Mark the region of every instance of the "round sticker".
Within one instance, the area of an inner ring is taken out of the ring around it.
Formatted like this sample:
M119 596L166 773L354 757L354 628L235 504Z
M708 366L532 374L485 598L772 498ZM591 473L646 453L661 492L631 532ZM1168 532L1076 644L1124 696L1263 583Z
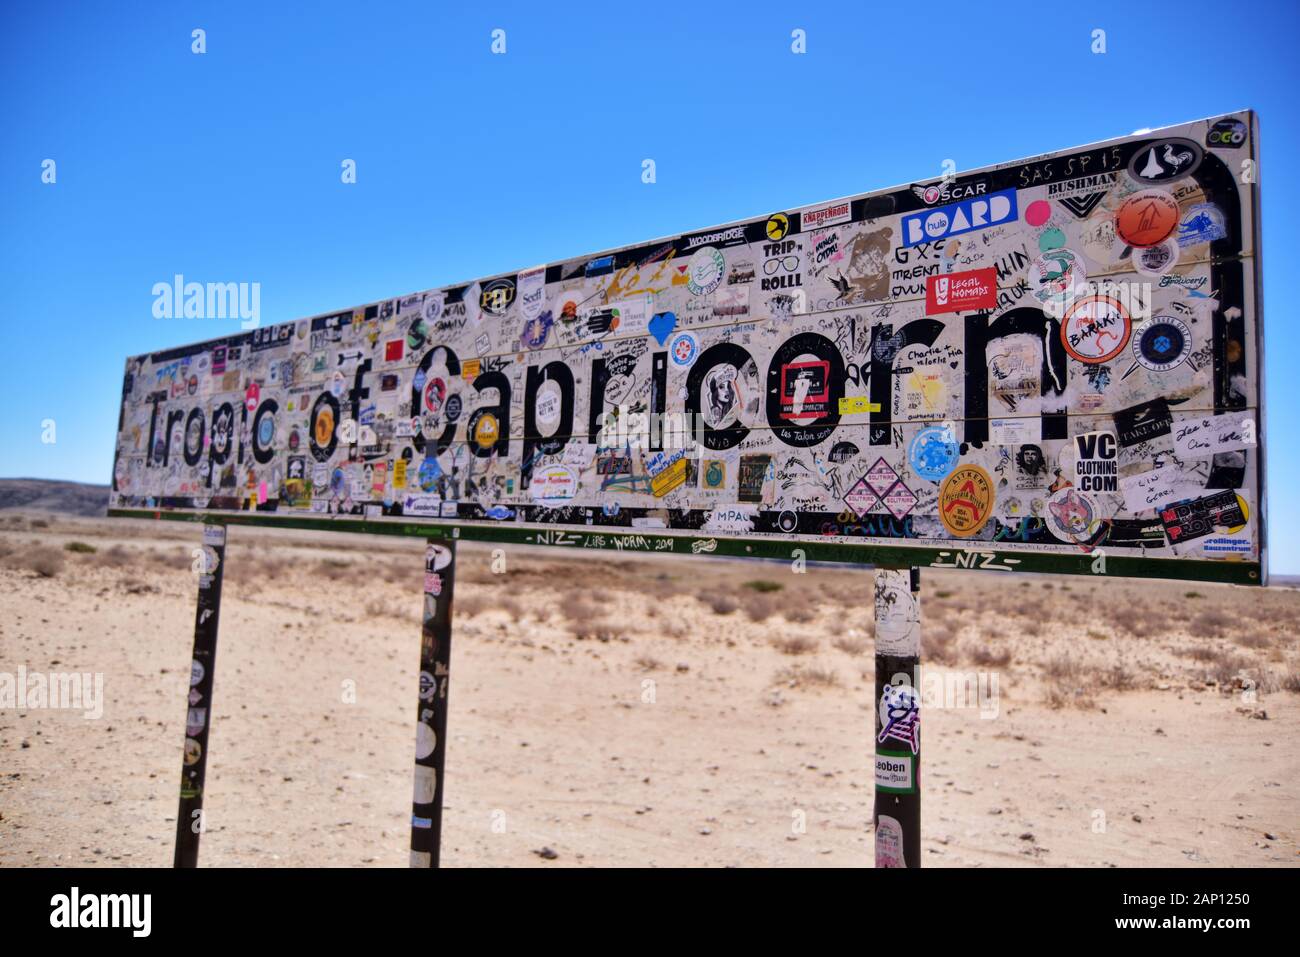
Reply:
M330 439L334 437L334 411L328 406L321 406L321 410L316 413L316 445L321 446L329 445Z
M186 738L184 748L184 765L191 766L198 762L202 753L202 748L198 741L193 738Z
M258 404L260 393L260 386L255 381L247 387L245 405L248 412L251 413L255 411Z
M956 465L960 452L952 429L947 426L931 426L921 430L912 440L909 446L909 460L916 474L926 480L937 482L949 475Z
M1025 217L1026 221L1030 226L1039 227L1047 222L1051 214L1050 206L1045 200L1037 200L1030 203L1025 212Z
M485 413L479 416L473 427L474 440L480 448L485 449L492 447L498 441L499 429L497 418L492 413Z
M192 662L191 667L190 686L195 687L202 681L205 675L205 669L202 663L195 659Z
M1090 537L1095 521L1095 508L1090 498L1072 486L1067 486L1052 494L1048 501L1048 516L1052 529L1071 540Z
M780 213L772 215L767 221L765 231L768 239L775 242L784 238L788 232L789 228L789 221L787 215Z
M1028 277L1033 295L1041 303L1063 303L1070 297L1075 286L1086 281L1086 271L1082 258L1068 248L1057 248L1036 258L1028 267Z
M271 445L274 436L275 428L274 415L267 414L262 417L259 423L258 430L259 445L263 447L267 447Z
M1135 270L1141 274L1151 276L1160 276L1170 271L1178 261L1179 251L1178 244L1173 238L1169 238L1153 246L1134 248L1132 255L1132 260Z
M547 428L553 427L559 422L562 409L562 393L558 382L549 379L537 389L534 400L535 415L538 424Z
M669 347L669 351L674 363L679 366L689 366L696 358L698 351L698 342L692 334L683 332L673 337Z
M1171 195L1162 190L1148 189L1134 193L1125 199L1116 216L1116 226L1120 238L1130 246L1139 247L1153 246L1167 239L1178 225L1179 211L1178 204Z
M712 246L706 246L696 251L690 260L688 272L689 276L688 288L693 295L700 296L711 294L721 283L724 275L725 261L722 253Z
M441 408L446 395L446 386L442 378L431 378L424 389L424 403L427 410L436 414Z
M975 465L964 465L957 468L944 480L939 492L939 516L945 528L955 537L969 537L978 533L986 524L992 512L995 496L992 480L985 470Z
M459 395L454 394L446 400L444 411L447 421L453 423L459 420L463 407L463 402Z
M1192 340L1190 328L1178 318L1167 315L1158 315L1139 324L1133 331L1133 351L1138 362L1149 371L1162 372L1175 368L1185 361L1192 351Z
M1131 319L1127 310L1119 300L1108 296L1092 295L1078 300L1070 306L1061 323L1061 338L1066 351L1077 360L1090 364L1104 363L1117 356L1127 343L1131 333Z
M296 451L299 449L301 441L299 432L297 427L293 427L288 438L288 446L291 451Z

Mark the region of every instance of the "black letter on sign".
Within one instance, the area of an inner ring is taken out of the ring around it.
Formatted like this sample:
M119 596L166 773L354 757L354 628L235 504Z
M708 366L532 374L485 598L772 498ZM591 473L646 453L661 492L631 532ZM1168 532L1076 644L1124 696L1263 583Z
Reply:
M417 367L417 372L423 372L426 377L425 385L428 386L427 375L439 352L445 353L445 363L449 377L454 378L461 375L461 365L454 351L444 346L435 346L427 352ZM412 444L417 451L435 457L441 455L452 443L457 423L448 421L434 444L434 450L430 453L425 450L430 438L423 435L422 431L416 433L412 439ZM411 415L418 420L423 404L421 390L414 387L414 373L411 394ZM475 383L476 390L483 388L476 378ZM355 406L356 401L354 389L354 418L356 417ZM450 390L450 381L444 386ZM358 386L360 382L360 372L358 372Z
M562 361L555 360L539 369L533 365L528 368L525 388L524 425L524 437L521 468L521 489L527 489L530 484L536 449L547 455L558 454L568 442L573 424L575 384L572 372ZM558 425L549 438L541 436L536 420L536 394L542 384L552 380L558 385L561 395L561 405Z
M739 393L734 380L719 382L715 380L712 387L715 394L708 397L712 414L705 418L704 444L709 450L722 451L739 445L751 430L738 422L723 428L713 428L707 421L716 415L720 423L733 416L748 398ZM692 366L688 375L685 411L692 417L701 415L701 390L706 375L719 365L731 365L737 372L737 378L746 365L754 361L749 352L735 343L723 342L710 347L703 352Z
M869 444L874 445L888 445L892 443L893 370L895 358L904 348L914 345L932 346L945 327L942 322L932 319L919 319L907 323L895 334L891 323L886 323L874 328L871 345L871 369L868 400L879 408L870 412Z
M804 448L818 444L830 436L840 421L838 403L844 392L845 369L842 355L831 340L816 333L806 332L791 337L774 352L768 367L766 413L768 422L777 438L788 445ZM795 361L805 355L815 356L812 360Z
M232 403L226 402L214 411L211 423L211 437L209 445L209 466L206 483L207 487L211 488L216 470L213 466L223 465L230 457L234 430L234 416Z
M260 444L259 424L264 415L274 415L278 410L278 403L273 399L269 399L262 403L254 417L252 435L254 460L261 464L265 464L273 459L275 454L273 447L263 449Z
M1041 395L1063 394L1067 383L1068 364L1058 321L1037 308L1021 307L1006 313L990 324L987 312L966 316L965 341L966 364L965 377L965 409L964 442L984 443L989 440L988 379L987 346L996 340L1016 334L1027 334L1042 340ZM1042 415L1042 440L1068 438L1068 416L1063 413Z

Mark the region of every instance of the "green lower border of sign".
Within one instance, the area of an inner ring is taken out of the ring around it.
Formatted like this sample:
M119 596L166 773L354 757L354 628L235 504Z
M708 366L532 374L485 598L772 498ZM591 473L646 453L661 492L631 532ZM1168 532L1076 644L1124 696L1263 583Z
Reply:
M877 748L876 755L880 756L898 758L905 758L910 761L912 786L906 788L885 787L876 782L875 789L880 792L898 794L912 794L917 793L916 777L918 756L908 752Z
M1260 562L1105 556L1105 572L1095 572L1097 553L1074 555L974 547L897 546L836 543L790 538L737 539L680 532L610 530L597 526L523 526L411 520L396 518L377 520L347 517L330 518L245 512L185 512L109 508L108 517L344 532L422 538L453 538L491 543L596 548L614 551L792 560L794 549L802 550L804 560L881 568L937 567L1110 577L1185 580L1259 586L1267 583Z

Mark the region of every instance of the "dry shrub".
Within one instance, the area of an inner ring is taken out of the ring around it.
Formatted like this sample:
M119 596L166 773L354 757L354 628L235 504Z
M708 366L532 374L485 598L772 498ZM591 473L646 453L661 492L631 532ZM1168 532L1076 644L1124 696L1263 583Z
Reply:
M1012 657L1012 652L1008 649L994 650L982 644L974 648L970 655L972 662L980 667L1004 667L1010 664Z
M745 596L744 607L745 614L753 621L758 622L764 621L777 612L779 602L771 596L766 594L750 594Z
M813 621L816 617L816 613L814 609L805 605L796 605L792 607L787 606L782 609L782 614L785 619L792 623L807 623Z
M98 551L96 547L87 543L79 541L70 541L64 544L64 549L69 552L80 554L94 554Z
M1274 642L1272 637L1262 632L1251 630L1245 630L1235 637L1235 641L1241 646L1254 649L1260 649L1272 647Z
M594 618L600 611L582 592L572 591L563 594L557 602L558 608L563 617L572 622L580 622Z
M794 666L781 669L774 675L773 683L795 688L812 687L820 687L824 688L838 686L840 682L838 674L832 669L802 666Z
M948 618L938 618L935 620L924 624L922 628L922 656L924 660L950 665L955 659L955 634Z
M352 563L347 561L327 558L319 561L315 567L315 573L324 578L337 581L352 576L354 571Z
M11 564L18 568L33 571L40 577L51 578L55 577L63 570L65 559L63 552L56 548L42 545L34 547L25 552L18 553L10 558Z
M615 640L626 642L631 640L623 634L618 623L605 620L569 621L568 630L578 640L595 640L605 643Z
M1099 682L1102 687L1114 691L1124 691L1132 689L1136 684L1133 669L1121 663L1116 663L1109 669L1102 672L1099 677Z
M652 657L643 655L637 657L634 663L639 670L646 671L654 671L659 670L662 666L660 662Z
M135 578L131 578L123 581L122 586L125 593L135 595L144 594L159 593L160 589L156 585L149 584Z
M1188 624L1188 634L1195 638L1210 638L1222 636L1238 623L1234 617L1218 609L1206 609L1195 616Z
M840 684L840 675L832 668L817 668L797 664L794 666L780 669L772 678L772 684L783 684L790 688L834 688Z
M1193 646L1182 653L1196 661L1203 662L1213 661L1221 654L1221 650L1211 645L1203 644Z
M193 566L194 558L190 550L196 546L178 545L159 551L151 549L148 555L149 561L167 568L176 569L189 569Z
M699 596L701 601L708 605L716 615L727 615L733 613L740 607L738 601L730 596L726 595L709 594Z
M1116 630L1139 638L1151 636L1158 631L1153 622L1151 613L1144 609L1136 608L1130 605L1115 605L1107 613L1105 618Z
M466 594L457 594L453 601L453 614L469 617L474 617L497 606L482 595L468 593Z
M791 636L793 637L773 639L772 645L783 654L790 655L800 655L813 653L818 649L819 643L805 636Z
M1082 674L1082 668L1077 661L1066 654L1060 654L1048 660L1043 666L1043 671L1046 676L1056 680L1069 681L1079 678Z
M1221 650L1210 660L1209 665L1204 674L1207 681L1211 681L1221 688L1230 688L1239 683L1239 675L1244 672L1249 675L1253 663L1250 659L1227 650Z
M33 518L30 522L30 527L35 528L50 528L50 521L43 518Z
M513 597L505 597L498 601L497 606L506 612L512 621L518 621L522 619L526 613L523 604Z
M1300 693L1300 672L1292 671L1285 674L1280 681L1280 688L1291 693Z
M864 639L844 637L839 637L833 643L833 647L853 656L857 656L865 654L870 647L870 643Z
M744 583L744 587L760 593L766 593L779 591L783 588L782 584L768 580L753 580Z
M120 544L115 544L102 553L98 560L100 564L106 567L119 568L126 567L134 564L136 556Z

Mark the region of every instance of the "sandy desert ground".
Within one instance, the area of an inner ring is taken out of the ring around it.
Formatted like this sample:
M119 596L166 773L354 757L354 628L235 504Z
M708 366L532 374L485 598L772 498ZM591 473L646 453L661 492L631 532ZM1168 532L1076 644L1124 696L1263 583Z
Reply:
M493 574L490 550L463 543L455 595L444 866L871 866L871 572L717 560L671 561L639 556L507 549L505 574ZM1300 835L1300 591L926 570L922 598L926 662L934 671L998 676L997 705L923 711L924 866L1295 866ZM236 866L406 866L423 551L419 541L232 529L228 548L201 864ZM171 865L196 589L190 561L198 526L0 513L0 672L102 672L105 710L97 721L68 710L0 709L0 866Z

